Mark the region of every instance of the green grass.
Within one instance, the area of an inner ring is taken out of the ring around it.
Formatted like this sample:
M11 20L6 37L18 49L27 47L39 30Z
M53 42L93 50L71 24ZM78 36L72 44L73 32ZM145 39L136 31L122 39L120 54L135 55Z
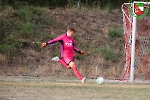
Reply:
M0 98L5 98L6 100L11 98L14 99L39 99L50 99L73 100L77 100L75 99L82 100L128 100L147 100L149 99L150 87L148 84L136 83L127 83L113 82L115 83L106 82L102 85L99 85L95 84L95 80L88 80L87 84L81 84L79 80L75 80L70 78L54 77L37 78L29 78L31 77L23 78L23 77L19 79L17 77L12 80L14 81L0 81L0 89L1 87L0 94ZM15 81L15 79L21 80L19 82ZM24 81L27 80L29 81ZM43 81L44 79L44 83Z

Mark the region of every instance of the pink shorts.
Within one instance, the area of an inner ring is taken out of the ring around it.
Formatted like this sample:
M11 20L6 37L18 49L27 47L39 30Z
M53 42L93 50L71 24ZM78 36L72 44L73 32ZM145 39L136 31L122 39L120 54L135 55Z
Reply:
M74 60L74 56L68 55L69 54L64 54L61 58L68 64L72 61Z
M68 65L72 60L73 62L75 54L74 53L69 51L68 53L68 51L64 51L62 54L62 58Z
M75 57L64 57L60 58L62 59L68 64L75 59L73 58Z

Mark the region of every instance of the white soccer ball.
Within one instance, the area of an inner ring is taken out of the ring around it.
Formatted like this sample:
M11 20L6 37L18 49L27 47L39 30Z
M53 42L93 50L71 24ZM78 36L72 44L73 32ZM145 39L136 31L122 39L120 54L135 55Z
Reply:
M103 77L99 77L96 79L96 83L101 85L104 84L104 78Z

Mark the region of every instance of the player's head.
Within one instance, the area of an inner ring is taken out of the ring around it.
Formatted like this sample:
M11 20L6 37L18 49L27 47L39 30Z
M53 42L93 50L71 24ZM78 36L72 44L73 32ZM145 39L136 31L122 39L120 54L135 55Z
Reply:
M74 28L70 27L69 28L68 26L67 31L71 31L75 33L76 32Z
M74 28L70 27L68 27L67 30L67 34L68 36L72 36L72 34L76 32Z

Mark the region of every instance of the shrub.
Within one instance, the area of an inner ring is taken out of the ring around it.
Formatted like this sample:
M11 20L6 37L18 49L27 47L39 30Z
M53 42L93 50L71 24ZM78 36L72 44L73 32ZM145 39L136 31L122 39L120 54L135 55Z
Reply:
M14 48L10 45L4 44L0 44L0 51L1 53L8 54L11 50L12 49Z
M100 46L100 50L102 54L102 56L103 56L105 60L109 60L113 58L113 55L114 53L112 49L107 49L106 47L102 46L101 48Z
M105 60L110 60L114 62L118 61L118 54L114 52L114 50L110 48L109 49L104 46L101 46L100 48L100 52L101 52L104 59Z
M113 38L122 37L123 33L122 35L123 29L121 27L117 27L113 29L111 29L109 30L109 34L111 38Z
M28 22L23 22L19 21L17 24L17 28L21 34L22 37L26 38L30 37L33 33L33 29L34 25L32 23Z

